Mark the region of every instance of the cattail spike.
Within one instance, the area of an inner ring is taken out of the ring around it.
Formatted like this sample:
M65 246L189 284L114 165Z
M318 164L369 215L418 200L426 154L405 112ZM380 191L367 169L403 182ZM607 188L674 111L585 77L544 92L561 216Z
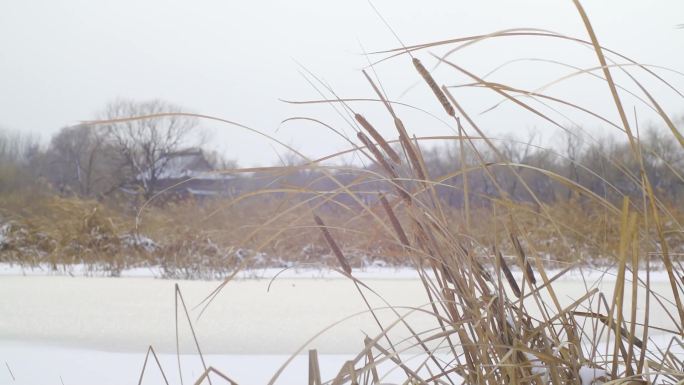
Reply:
M322 220L318 215L314 215L314 219L319 228L323 234L326 241L333 252L337 258L342 268L347 274L351 275L352 270L341 250L333 238Z
M532 269L531 265L529 261L526 257L526 255L520 242L516 236L512 234L510 234L511 239L517 254L521 260L522 265L523 263L523 268L527 277L532 284L536 284L536 278Z
M437 98L449 116L455 117L455 112L453 106L449 102L446 96L436 83L434 79L429 72L420 61L419 59L413 58L413 63L415 67L421 76L426 82Z
M409 241L402 227L391 206L383 194L380 194L380 201L390 220L390 222L401 242L405 246L409 246Z
M385 158L380 152L375 145L366 135L361 132L357 132L357 136L362 143L369 149L376 159L376 160L388 173L394 182L398 193L409 205L411 201L411 197L403 188L401 181L397 180L398 176L395 169L387 162Z
M398 118L394 119L395 124L400 136L400 140L407 154L412 167L420 180L425 180L426 178L417 155L413 146L409 138L406 130L402 121Z
M516 280L513 275L501 253L502 252L497 252L498 261L503 271L504 275L513 291L513 294L519 299L521 295L521 291Z
M385 140L374 127L369 123L366 118L359 113L355 114L355 118L360 125L368 132L390 158L394 163L399 164L401 161L398 155Z
M366 146L373 155L378 163L394 178L398 177L397 176L393 168L387 162L384 156L380 152L375 145L363 132L357 132L357 138L361 141L364 146Z

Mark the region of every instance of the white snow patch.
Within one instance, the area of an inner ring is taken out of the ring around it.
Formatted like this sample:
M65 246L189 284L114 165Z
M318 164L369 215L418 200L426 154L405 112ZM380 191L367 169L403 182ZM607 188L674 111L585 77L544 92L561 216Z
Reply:
M10 223L6 223L1 226L0 227L0 249L2 249L8 242L8 236L11 229L11 227Z
M542 384L549 384L549 372L548 368L543 361L538 358L534 355L526 352L525 354L526 358L530 361L531 367L531 371L532 375L539 375L541 380Z
M598 368L594 368L587 366L582 366L579 370L578 374L579 374L582 385L598 385L602 384L607 381L607 372L603 369Z
M159 245L154 241L150 238L143 235L137 234L125 234L120 237L120 239L124 245L134 247L139 247L143 249L148 252L152 252L158 249Z

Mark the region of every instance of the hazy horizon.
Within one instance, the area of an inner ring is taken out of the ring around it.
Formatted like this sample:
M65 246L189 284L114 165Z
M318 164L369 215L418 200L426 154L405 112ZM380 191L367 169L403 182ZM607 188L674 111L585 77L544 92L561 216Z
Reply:
M368 62L362 52L396 48L400 45L365 0L337 3L308 0L283 3L273 0L261 3L208 1L194 3L157 1L138 2L130 0L115 2L65 0L61 1L3 2L0 7L0 128L40 134L45 140L64 126L91 119L116 97L135 100L162 99L194 112L231 120L261 130L314 158L349 147L344 140L319 125L303 122L279 123L289 117L310 116L325 121L349 135L351 128L329 105L289 105L279 100L313 100L321 97L300 73L311 71L343 98L369 98L375 96L360 71ZM413 4L374 0L374 4L407 45L521 27L546 29L582 38L588 38L581 20L571 1L477 2L437 2ZM631 0L583 3L602 44L644 64L655 64L684 72L684 29L677 27L684 22L684 1L639 2ZM512 59L542 57L585 68L599 65L592 52L576 44L524 37L500 39L473 46L450 58L480 76ZM500 107L495 114L477 115L500 99L489 91L456 89L455 94L490 135L497 136L534 129L551 141L554 133L548 125L510 106ZM245 166L275 162L277 145L243 129L203 120L202 125L212 132L211 146ZM390 98L424 108L445 121L443 112L423 83L411 88L419 78L407 57L399 57L374 67ZM536 62L514 62L491 77L529 90L574 71L567 68ZM614 107L608 103L608 89L586 75L582 80L559 84L547 91L554 95L568 95L615 120ZM409 129L418 136L450 134L450 127L422 113L405 110ZM684 113L681 97L639 72L639 79L649 83L658 99L669 113ZM380 106L357 102L353 107L373 119L382 132L391 137L396 136ZM433 73L440 84L466 84L467 79L442 65ZM629 97L626 106L635 107L639 121L648 121L653 113ZM653 70L680 89L684 83L683 75L657 69ZM444 53L444 47L416 54L430 69L436 62L429 52ZM574 115L594 135L606 134L596 122ZM616 78L633 91L639 90L618 74Z

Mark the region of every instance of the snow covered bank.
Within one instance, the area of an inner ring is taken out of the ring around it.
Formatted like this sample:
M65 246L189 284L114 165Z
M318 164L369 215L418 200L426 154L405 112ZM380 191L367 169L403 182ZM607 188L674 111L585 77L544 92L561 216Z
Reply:
M106 277L110 275L109 271L82 264L64 265L58 265L55 270L48 265L24 266L18 264L0 263L0 276L58 276L81 277ZM340 273L330 268L307 265L301 267L279 268L280 267L246 269L238 272L236 279L247 279L300 278L335 279L341 277ZM360 280L368 279L420 279L416 269L410 266L396 266L378 265L353 269L353 275ZM559 279L572 281L583 280L590 282L600 281L614 282L617 277L615 270L609 267L591 267L584 266L574 268L564 273ZM117 277L130 278L165 278L163 268L159 266L149 266L145 267L129 268L119 272ZM655 282L669 282L667 272L661 268L653 268L650 273L650 281ZM559 269L547 269L546 274L551 278L562 271ZM521 271L513 269L513 274L520 279L523 275ZM639 275L642 280L646 280L646 273L643 269L639 271ZM631 273L626 279L631 280ZM219 281L223 278L218 278L213 281Z

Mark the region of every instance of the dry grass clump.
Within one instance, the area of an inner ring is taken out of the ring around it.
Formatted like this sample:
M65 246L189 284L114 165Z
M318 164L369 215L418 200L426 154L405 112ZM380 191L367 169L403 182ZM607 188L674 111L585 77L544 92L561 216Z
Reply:
M46 264L56 271L61 266L84 263L94 270L102 268L115 272L127 263L119 250L126 247L119 234L125 225L120 216L97 202L66 198L44 194L26 195L21 193L3 196L3 208L0 212L2 222L3 236L1 260L31 266Z
M122 270L139 267L153 267L164 278L207 279L220 279L230 275L239 266L252 269L290 267L297 265L318 268L337 265L336 259L329 251L310 214L308 206L298 197L258 195L238 203L228 199L170 202L161 206L151 205L138 212L112 202L105 203L73 197L61 197L50 193L40 194L11 194L0 197L0 262L18 264L25 268L46 268L55 272L69 273L80 265L89 273L118 276ZM342 230L352 220L362 227L375 226L372 222L332 207L321 213L331 225L340 228L332 230L355 268L363 268L379 258L385 264L401 265L407 262L389 245L377 241L378 228L367 232Z
M574 42L591 49L599 63L605 92L615 107L620 120L614 124L630 142L629 156L640 166L637 175L630 175L640 188L637 197L625 195L617 201L596 195L580 183L562 178L551 170L536 169L552 182L565 184L581 203L552 207L536 198L517 169L493 144L475 118L460 106L457 96L440 84L416 58L413 62L420 77L444 109L450 124L460 134L452 139L471 149L480 161L462 169L464 175L475 168L488 174L497 192L493 205L482 211L467 205L455 218L434 193L435 187L449 176L431 175L425 167L419 139L414 139L373 78L364 73L381 106L393 122L401 149L392 155L387 147L393 140L381 137L350 105L341 101L360 124L356 151L375 164L377 172L370 172L346 184L317 161L307 161L304 166L317 170L336 183L336 188L300 200L286 201L289 209L277 211L246 237L249 241L263 236L255 249L260 251L295 231L309 231L311 217L337 262L340 273L354 281L363 300L372 292L362 290L344 246L348 235L372 231L374 244L388 244L417 268L429 303L425 309L412 309L430 314L439 327L429 330L413 330L405 312L395 309L396 322L377 325L384 331L363 341L366 348L340 368L339 373L329 384L381 384L380 366L387 363L402 374L404 384L616 384L681 383L684 379L684 363L672 346L682 346L684 323L682 268L670 243L684 230L677 215L659 198L643 166L638 134L627 115L611 72L619 71L631 79L684 148L680 133L657 102L627 68L608 66L608 60L631 60L601 47L580 2L574 2L587 29L589 41L534 29L519 29L399 48L388 52L391 56L417 55L422 51L448 45L453 49L443 56L434 56L438 63L473 81L471 87L482 87L542 119L552 127L567 129L553 118L515 95L526 92L501 84L486 81L451 61L448 54L485 39L513 36L534 36ZM562 262L567 266L594 253L618 275L611 292L603 293L594 282L584 282L586 290L568 301L557 292L557 279L569 270L553 275L547 271L546 258ZM491 167L508 167L510 173L532 196L532 202L517 202L503 190ZM351 198L356 206L347 205L348 220L329 220L321 214L337 194ZM655 292L650 284L651 271L647 262L655 255L669 278L668 293ZM353 185L371 182L380 187L373 201L353 192ZM322 384L316 353L310 352L309 384ZM497 158L494 162L480 156L476 140L486 145ZM391 340L392 330L402 327L410 331L409 340ZM671 326L655 326L649 314L666 314ZM269 226L288 216L290 225L272 233ZM418 361L406 359L413 348L423 352ZM654 333L673 341L667 346L652 339ZM579 109L572 101L555 100L565 108ZM464 177L460 186L468 203L468 186ZM227 279L207 299L208 303L231 279ZM656 74L638 64L636 68L651 76ZM209 368L197 382L203 381L214 368ZM524 274L513 274L514 263ZM370 132L376 145L360 129ZM373 222L373 226L361 228L359 224ZM269 383L276 383L280 370ZM329 103L340 103L336 95ZM590 113L605 122L609 119ZM533 100L539 95L525 94Z
M124 269L146 266L158 268L164 278L219 279L228 275L240 265L244 268L335 267L338 263L312 217L310 205L298 194L282 195L261 191L262 195L256 195L237 203L228 199L196 201L187 200L147 206L141 214L114 203L105 203L49 194L38 195L12 194L1 197L4 208L0 214L0 260L28 267L46 267L58 271L69 272L75 265L83 264L89 272L117 275ZM498 202L488 207L470 207L470 221L466 227L464 209L441 204L448 232L468 234L479 254L491 255L494 242L503 256L510 259L518 253L510 235L511 228L519 228L518 239L528 256L540 259L547 268L563 268L571 264L594 266L610 266L620 244L619 219L600 204L578 198L546 205L543 212L539 206L525 202ZM404 266L413 264L411 253L404 248L405 240L388 239L385 235L388 223L379 223L376 218L385 218L391 200L396 207L396 195L387 192L365 208L353 203L329 202L317 211L353 268L357 269L372 266ZM684 218L677 206L665 205L676 220L664 225L665 236L673 253L684 251L684 239L675 228ZM411 220L405 211L398 210L393 213L398 223ZM653 250L649 245L640 245L640 254L646 255ZM662 263L655 257L651 267L662 270ZM563 238L559 237L555 225L562 227Z
M544 212L537 206L525 203L507 204L502 208L495 210L488 208L477 208L472 210L473 217L468 234L472 236L482 245L492 244L494 239L498 240L499 250L505 255L516 255L516 250L510 235L510 228L517 228L521 231L517 236L529 255L542 260L546 268L562 268L570 264L600 267L615 264L614 256L618 254L621 242L620 218L606 209L603 204L591 201L580 202L578 198L545 206ZM683 218L680 208L673 206L667 206L674 220L665 225L665 238L673 254L681 254L684 250L684 239L677 229ZM640 243L638 248L642 269L649 261L652 268L658 270L662 268L660 256L647 260L647 256L655 250L652 244ZM643 222L649 220L641 213L636 212L637 222ZM652 238L657 236L656 229L643 229L649 231ZM504 224L493 228L493 222ZM451 217L459 217L460 212L456 212ZM458 225L453 225L452 229L457 231ZM562 232L562 238L558 234L558 227Z

